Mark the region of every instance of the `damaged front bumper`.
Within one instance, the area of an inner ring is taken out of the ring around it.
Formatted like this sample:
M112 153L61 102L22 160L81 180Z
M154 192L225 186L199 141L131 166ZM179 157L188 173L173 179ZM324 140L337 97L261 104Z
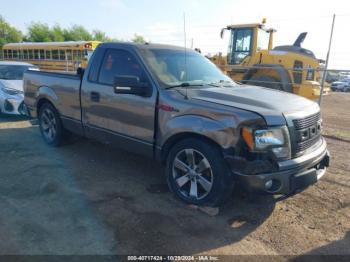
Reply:
M268 169L273 167L264 161L255 161L250 165L246 163L243 164L245 172L237 172L237 158L227 156L226 159L239 183L245 187L248 191L256 191L274 194L290 195L302 190L315 183L325 174L330 162L330 155L327 149L326 141L322 138L322 143L316 150L297 158L289 160L278 162L277 172L267 172ZM261 172L257 174L250 174L249 169L254 170L261 170Z

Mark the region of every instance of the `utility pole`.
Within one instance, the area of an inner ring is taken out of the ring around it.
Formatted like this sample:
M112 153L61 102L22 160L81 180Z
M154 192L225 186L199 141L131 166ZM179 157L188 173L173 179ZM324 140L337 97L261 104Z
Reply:
M185 81L187 81L187 41L186 24L186 14L184 11L183 18L183 22L184 38L184 44L185 52L185 56L184 63L185 61L184 73ZM188 99L188 89L186 85L185 90L185 99Z
M334 28L335 20L336 15L334 13L333 16L331 31L329 42L328 50L326 60L324 71L321 84L321 87L319 101L318 101L320 106L321 106L323 93L325 81L328 73L328 65L331 48L332 41Z

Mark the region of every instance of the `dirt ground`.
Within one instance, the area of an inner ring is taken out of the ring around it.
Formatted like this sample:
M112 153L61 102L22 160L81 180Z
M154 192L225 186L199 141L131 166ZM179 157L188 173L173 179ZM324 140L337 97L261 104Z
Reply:
M325 97L322 107L325 131L332 158L331 166L327 174L320 182L301 193L279 202L272 196L249 195L243 192L236 192L216 217L211 217L180 202L167 190L161 167L147 159L94 142L79 138L62 148L50 148L42 142L36 122L18 117L0 116L0 254L138 254L142 255L169 254L273 254L293 255L310 254L350 254L350 94L336 93Z

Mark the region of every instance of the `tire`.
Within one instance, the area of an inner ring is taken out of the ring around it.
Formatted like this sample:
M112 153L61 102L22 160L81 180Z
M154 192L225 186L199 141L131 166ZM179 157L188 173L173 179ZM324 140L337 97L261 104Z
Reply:
M39 120L39 125L41 134L46 143L51 146L56 147L61 146L64 141L66 133L63 126L59 115L56 109L49 103L44 103L40 108L38 120Z
M247 84L266 87L271 89L283 91L281 85L278 80L272 77L263 75L261 76L253 76L249 81L248 79Z
M166 175L168 184L171 191L179 198L183 201L189 204L211 206L215 207L221 205L229 197L233 190L234 182L229 168L222 155L220 148L213 144L197 139L183 139L172 147L168 155L166 163ZM192 165L193 161L196 164Z

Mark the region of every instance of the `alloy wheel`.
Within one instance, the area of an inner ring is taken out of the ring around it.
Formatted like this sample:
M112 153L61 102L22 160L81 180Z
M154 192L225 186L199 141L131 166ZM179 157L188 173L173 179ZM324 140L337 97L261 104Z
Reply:
M54 113L50 110L46 108L43 112L41 118L41 125L43 134L46 139L50 142L54 141L55 138L57 133L57 124L56 119Z
M180 193L185 197L191 199L200 200L206 197L210 193L213 186L213 172L210 164L206 157L201 153L194 149L184 149L177 153L174 159L172 169L172 175L176 186Z

